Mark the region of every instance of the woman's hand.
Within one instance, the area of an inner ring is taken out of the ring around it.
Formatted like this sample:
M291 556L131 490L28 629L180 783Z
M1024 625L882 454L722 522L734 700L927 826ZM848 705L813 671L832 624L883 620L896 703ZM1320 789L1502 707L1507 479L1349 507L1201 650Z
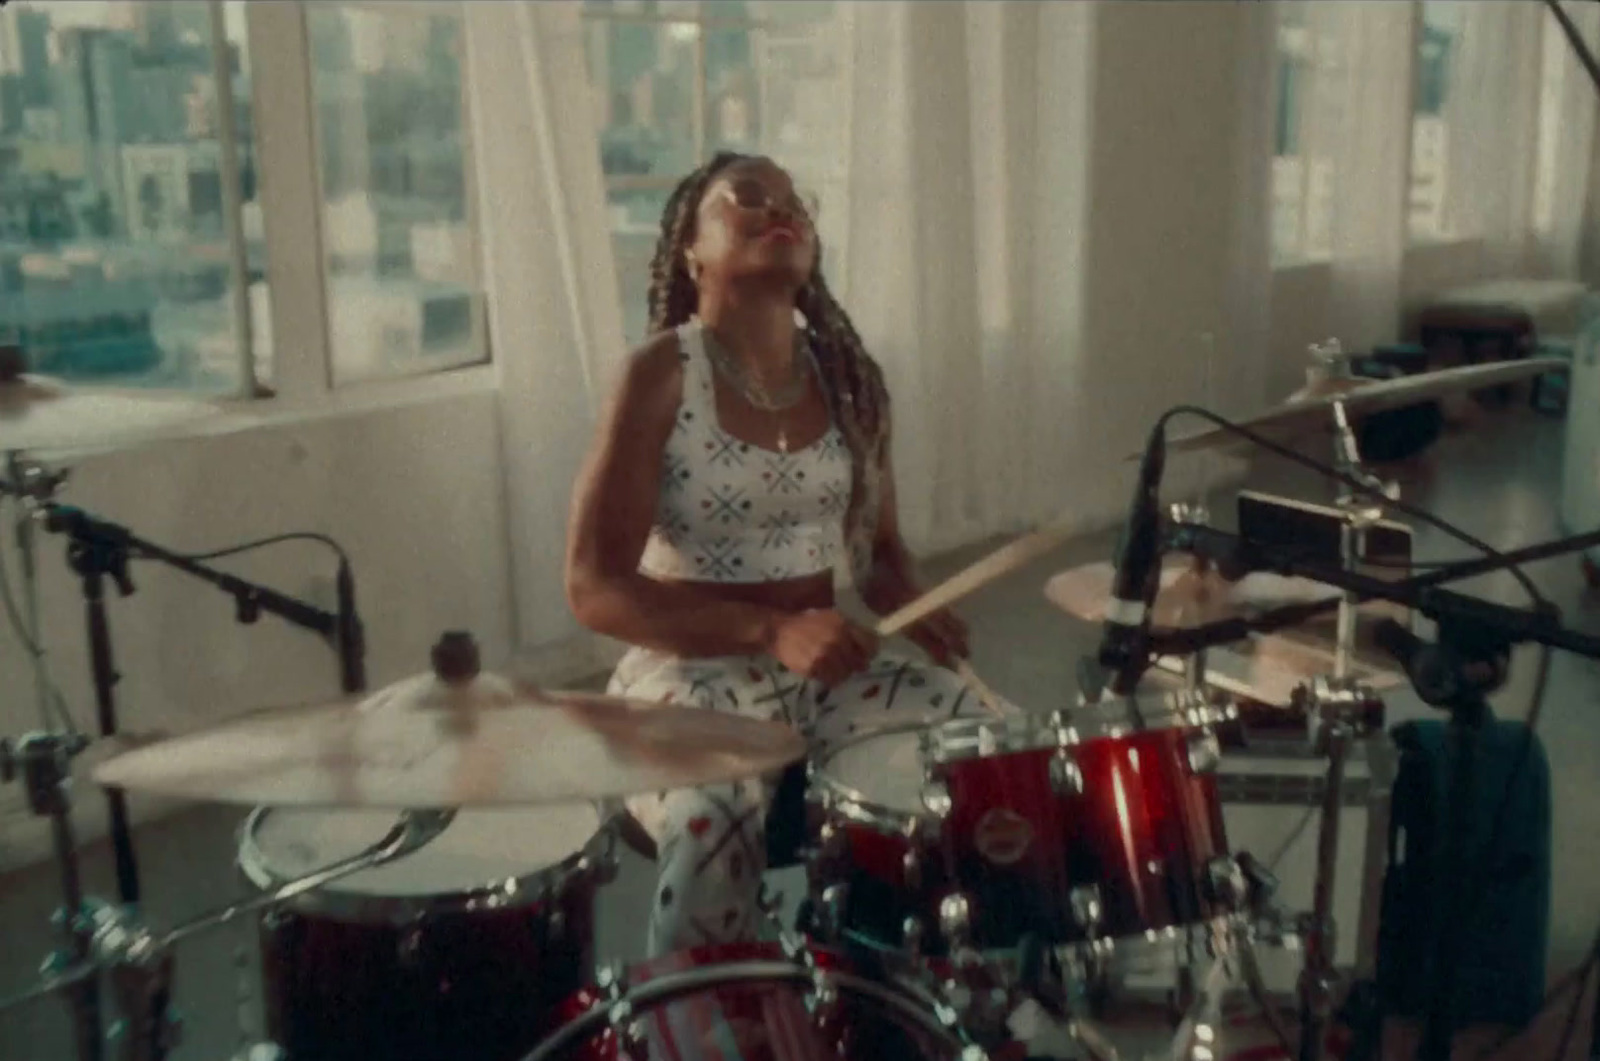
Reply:
M875 634L852 623L835 609L814 609L780 617L774 628L770 652L774 658L792 672L832 687L865 668L878 652L878 640Z
M965 621L949 610L940 610L906 629L905 636L925 651L941 666L950 667L959 659L966 659L969 655L969 629Z

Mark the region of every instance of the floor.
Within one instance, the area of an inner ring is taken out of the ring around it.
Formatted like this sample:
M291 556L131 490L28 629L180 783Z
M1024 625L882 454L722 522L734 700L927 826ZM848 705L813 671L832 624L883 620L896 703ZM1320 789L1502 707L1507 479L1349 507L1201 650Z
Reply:
M1498 546L1515 546L1555 536L1563 425L1560 421L1517 414L1481 422L1472 432L1448 438L1423 461L1402 471L1406 497ZM1600 808L1600 663L1556 654L1540 727L1552 771L1555 855L1549 963L1551 984L1587 952L1600 917L1600 835L1590 815ZM1105 535L1080 541L981 591L962 607L975 632L975 668L994 688L1031 710L1048 711L1075 696L1075 661L1093 646L1096 628L1053 612L1039 591L1046 576L1071 565L1109 556L1111 538ZM260 1033L260 971L255 925L247 921L193 938L179 947L175 998L186 1022L176 1061L221 1061ZM138 839L146 890L144 914L154 924L170 925L246 894L235 868L239 813L204 806L143 829ZM55 901L53 868L41 865L0 879L0 998L28 988L50 943L48 920ZM1228 828L1234 846L1269 852L1291 840L1279 864L1286 902L1303 907L1308 902L1313 829L1296 832L1306 813L1293 808L1228 807ZM627 854L619 878L601 894L596 947L601 958L628 960L638 953L650 880L646 863ZM55 1061L72 1056L61 1004L47 999L0 1015L0 1060ZM1533 565L1528 572L1576 627L1600 632L1600 602L1585 596L1576 560L1570 557ZM1336 905L1343 925L1354 915L1356 892L1353 870L1363 845L1361 814L1351 814L1342 837L1341 876ZM1266 463L1251 470L1250 485L1315 501L1327 498L1325 486L1286 466ZM1534 670L1530 652L1517 655L1511 678L1493 704L1503 718L1525 714ZM85 852L85 872L93 894L113 894L108 853L101 844ZM1519 604L1510 576L1496 575L1465 583L1464 590ZM1452 557L1468 553L1427 528L1418 531L1418 556ZM1406 689L1389 697L1390 719L1428 714ZM937 565L930 575L952 571L987 552L977 547ZM1276 955L1273 978L1281 987L1292 974L1294 955ZM1510 1056L1548 1057L1552 1048L1524 1045ZM795 874L780 878L792 906ZM1576 1038L1588 1042L1586 1004ZM1552 1043L1560 1028L1540 1027L1539 1037ZM1560 1025L1564 1010L1541 1025Z

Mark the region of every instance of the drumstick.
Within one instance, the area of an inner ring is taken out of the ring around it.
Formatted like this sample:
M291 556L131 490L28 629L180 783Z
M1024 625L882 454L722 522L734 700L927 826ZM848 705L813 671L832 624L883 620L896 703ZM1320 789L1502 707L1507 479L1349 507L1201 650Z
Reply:
M979 678L968 660L958 658L954 665L955 672L972 690L986 709L998 717L1005 717L1006 713L1001 706L1001 700L988 685Z
M1048 553L1069 539L1078 529L1076 522L1063 522L1028 534L1005 545L951 577L876 623L874 629L880 637L892 636L941 609Z

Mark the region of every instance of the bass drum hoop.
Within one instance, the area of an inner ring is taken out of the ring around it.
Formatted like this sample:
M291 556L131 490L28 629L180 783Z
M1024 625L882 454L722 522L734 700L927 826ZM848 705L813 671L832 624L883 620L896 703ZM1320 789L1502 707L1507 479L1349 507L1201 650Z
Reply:
M701 969L679 971L655 978L626 992L618 999L602 1000L552 1034L521 1061L553 1061L595 1034L603 1026L609 1027L614 1012L627 1012L631 1019L660 1005L703 990L749 983L789 983L799 986L816 984L818 972L793 962L778 960L726 962ZM938 1040L964 1061L985 1061L987 1055L964 1040L938 1012L902 992L848 972L831 970L820 975L842 992L858 995L879 1003Z
M389 895L338 890L329 886L313 889L277 904L273 909L361 924L411 924L428 915L493 911L535 906L582 886L596 887L614 863L616 833L613 823L605 820L582 848L557 863L523 875L507 876L462 889L414 895ZM245 882L264 894L300 878L283 878L268 870L266 857L255 837L273 807L254 808L243 824L237 866Z

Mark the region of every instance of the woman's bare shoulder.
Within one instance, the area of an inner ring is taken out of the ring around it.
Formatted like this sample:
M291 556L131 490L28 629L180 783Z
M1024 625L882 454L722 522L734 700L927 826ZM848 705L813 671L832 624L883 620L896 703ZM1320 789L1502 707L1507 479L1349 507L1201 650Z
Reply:
M624 361L615 388L615 399L618 405L637 412L647 409L664 409L676 406L681 399L683 371L680 347L675 333L669 330L652 336L630 351Z

